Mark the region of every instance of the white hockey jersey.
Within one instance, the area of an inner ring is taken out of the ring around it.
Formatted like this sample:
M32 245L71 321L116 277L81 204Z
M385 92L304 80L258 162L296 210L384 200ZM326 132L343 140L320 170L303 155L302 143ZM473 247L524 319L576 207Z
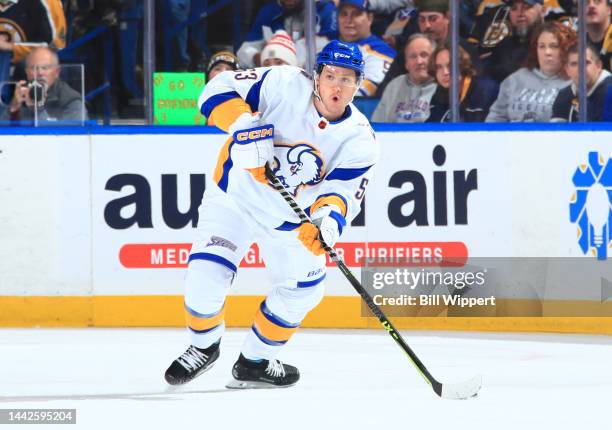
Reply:
M261 112L261 124L274 124L274 172L300 205L308 212L325 204L333 204L340 208L348 223L359 213L361 201L368 183L372 179L373 167L378 159L379 150L375 135L366 118L351 103L341 120L328 122L321 117L313 104L313 81L302 69L290 66L274 67L223 72L208 83L199 98L200 111L206 116L223 114L223 109L238 97L246 102L253 112ZM231 136L220 152L214 179L219 188L231 196L238 205L249 213L262 225L281 230L291 230L299 226L299 219L279 194L270 186L257 182L251 174L244 169L233 167L232 152L233 142Z

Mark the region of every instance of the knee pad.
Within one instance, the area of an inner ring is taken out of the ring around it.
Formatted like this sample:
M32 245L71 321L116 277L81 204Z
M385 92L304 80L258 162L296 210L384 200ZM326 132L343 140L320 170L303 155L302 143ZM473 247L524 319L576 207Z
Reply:
M204 260L193 260L189 265L185 280L185 305L197 312L203 314L210 314L219 311L222 307L228 290L234 278L235 274L232 270L218 263Z
M270 293L266 299L266 304L270 311L279 317L292 323L301 323L307 313L319 304L323 297L324 293L324 283L322 282L314 286L303 288L297 288L277 287Z

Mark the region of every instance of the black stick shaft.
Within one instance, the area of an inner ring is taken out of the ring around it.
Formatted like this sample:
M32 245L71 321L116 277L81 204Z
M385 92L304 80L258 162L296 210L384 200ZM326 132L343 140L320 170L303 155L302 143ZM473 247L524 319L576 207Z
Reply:
M419 358L404 340L401 335L395 328L380 308L374 303L373 299L344 263L333 248L329 246L320 238L322 246L327 253L361 297L375 316L376 316L384 328L406 354L417 370L438 395L442 396L442 384L434 378ZM280 181L266 164L266 176L275 190L279 192L292 209L299 216L301 223L311 222L308 216L303 210L295 201L291 195L284 187Z

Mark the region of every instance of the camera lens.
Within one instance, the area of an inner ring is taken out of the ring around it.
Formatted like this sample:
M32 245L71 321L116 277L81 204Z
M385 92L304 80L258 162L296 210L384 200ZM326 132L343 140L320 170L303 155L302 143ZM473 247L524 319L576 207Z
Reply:
M29 96L31 100L35 101L40 102L43 100L44 94L44 88L40 85L32 85L29 90Z

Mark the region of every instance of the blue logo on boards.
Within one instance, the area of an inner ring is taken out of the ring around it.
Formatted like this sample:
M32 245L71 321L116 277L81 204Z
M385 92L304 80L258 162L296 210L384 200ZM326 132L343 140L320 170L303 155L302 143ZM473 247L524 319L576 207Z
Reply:
M612 247L612 158L607 158L596 152L589 152L588 164L581 164L574 173L572 180L576 189L572 197L569 207L571 222L576 224L577 228L578 244L585 255L590 252L600 260L606 260L608 255L608 249Z

